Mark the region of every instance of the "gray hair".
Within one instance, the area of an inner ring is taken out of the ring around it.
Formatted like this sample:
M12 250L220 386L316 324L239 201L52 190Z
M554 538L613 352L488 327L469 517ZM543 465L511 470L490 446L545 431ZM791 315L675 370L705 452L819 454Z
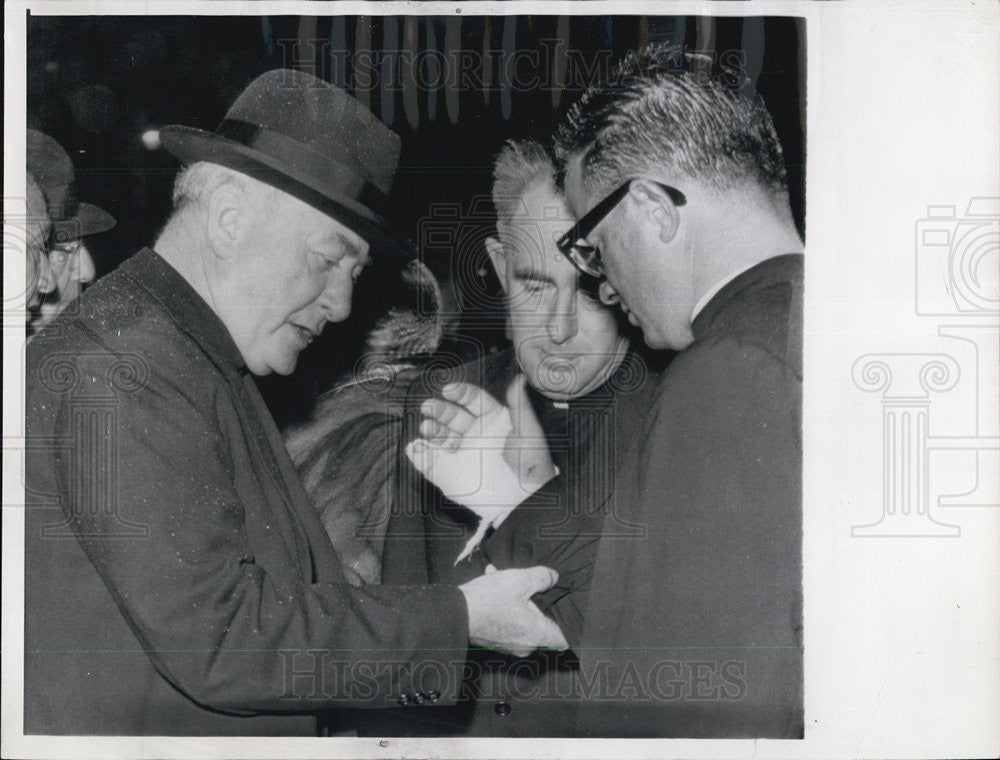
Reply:
M594 190L612 187L627 179L647 174L651 167L661 167L704 182L708 186L720 191L746 180L778 196L787 196L787 182L782 150L771 118L758 94L732 85L726 72L711 74L676 46L660 44L629 54L607 80L591 86L570 110L557 132L555 150L560 172L558 179L562 185L566 163L582 153L585 185Z
M271 197L277 190L244 174L215 163L200 160L185 168L176 178L173 191L173 201L175 212L179 213L189 208L204 206L215 190L224 185L234 186L241 192L250 193L261 200Z
M492 196L498 219L498 225L508 224L522 207L520 202L527 189L541 183L546 183L555 188L555 166L552 154L548 149L536 140L508 140L494 161Z

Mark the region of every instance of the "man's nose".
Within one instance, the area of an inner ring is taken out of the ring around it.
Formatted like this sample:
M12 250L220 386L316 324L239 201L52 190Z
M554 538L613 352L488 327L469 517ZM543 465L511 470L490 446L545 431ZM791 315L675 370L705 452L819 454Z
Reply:
M76 253L74 276L77 282L84 284L91 282L95 279L96 273L96 267L87 247L82 242Z
M621 301L618 293L612 285L605 279L600 283L599 290L599 297L602 303L608 306L612 306L617 304Z
M321 295L320 304L323 309L327 322L339 322L345 320L350 314L352 306L353 288L353 280L349 272L345 273L336 268L331 274L326 288Z
M37 268L37 292L43 294L51 293L55 291L57 284L56 278L50 264L47 253L43 253L38 257Z
M549 316L547 327L548 336L553 343L560 344L570 339L576 335L578 328L577 304L574 290L568 297L558 299Z

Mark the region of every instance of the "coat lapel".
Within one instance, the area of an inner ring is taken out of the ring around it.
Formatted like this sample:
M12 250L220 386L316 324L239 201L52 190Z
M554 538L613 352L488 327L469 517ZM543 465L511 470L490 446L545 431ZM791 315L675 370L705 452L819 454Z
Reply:
M262 500L271 523L276 526L289 556L296 566L299 575L306 584L316 580L339 581L339 566L325 533L290 461L272 417L228 330L210 307L176 270L152 249L144 249L122 265L121 271L145 290L151 298L160 303L178 327L194 341L218 370L228 388L249 448L257 466L255 470L273 491L274 497ZM271 503L285 503L285 510L271 509Z

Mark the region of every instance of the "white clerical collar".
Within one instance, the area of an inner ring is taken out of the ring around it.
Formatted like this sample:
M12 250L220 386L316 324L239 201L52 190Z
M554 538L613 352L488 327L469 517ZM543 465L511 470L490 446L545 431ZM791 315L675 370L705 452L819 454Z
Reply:
M705 292L696 304L691 316L692 324L697 316L712 299L716 295L729 283L761 262L757 262L746 267L731 274L714 285Z

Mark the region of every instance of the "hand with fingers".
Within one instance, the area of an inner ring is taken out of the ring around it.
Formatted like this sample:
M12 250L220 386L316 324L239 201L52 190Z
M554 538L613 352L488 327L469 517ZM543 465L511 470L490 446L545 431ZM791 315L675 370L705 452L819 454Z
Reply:
M519 372L506 391L506 401L512 427L506 438L503 454L505 461L512 470L517 473L520 482L528 484L543 484L559 473L550 454L544 431L527 396L527 377Z
M544 566L496 571L491 565L483 575L459 587L465 596L468 608L470 639L471 644L512 654L521 658L540 648L560 650L568 649L569 645L557 624L540 611L530 598L533 594L548 590L558 579L558 573Z
M424 418L420 427L421 437L406 446L406 455L423 476L436 485L447 498L469 509L481 518L478 528L456 561L468 556L478 544L489 527L499 525L513 509L558 473L547 448L542 430L528 400L525 375L518 375L506 392L507 406L502 405L483 389L468 383L452 383L442 390L442 398L429 399L420 407Z

